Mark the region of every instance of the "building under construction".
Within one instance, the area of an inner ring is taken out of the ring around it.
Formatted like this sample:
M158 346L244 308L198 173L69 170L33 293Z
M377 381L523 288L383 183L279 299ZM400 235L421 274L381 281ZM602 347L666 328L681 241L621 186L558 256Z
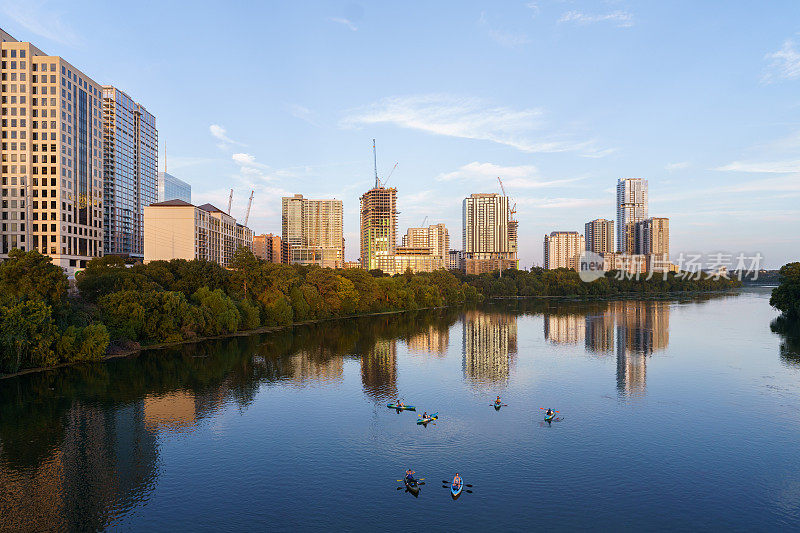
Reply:
M361 267L368 270L378 268L378 258L382 256L395 256L397 224L396 189L382 187L376 178L376 186L362 195L360 199L361 213L360 217L361 243Z

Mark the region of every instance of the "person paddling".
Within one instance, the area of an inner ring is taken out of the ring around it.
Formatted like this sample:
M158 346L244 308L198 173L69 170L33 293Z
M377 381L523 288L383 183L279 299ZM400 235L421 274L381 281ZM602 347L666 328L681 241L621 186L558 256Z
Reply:
M401 401L400 399L397 399L395 404L397 408L401 408L405 406L404 405Z
M408 469L406 472L406 480L411 483L414 482L414 478L413 476L415 473L415 471Z
M457 472L454 477L452 486L456 489L461 485L462 481L459 474Z
M546 416L549 417L553 416L553 410L550 408L548 408L546 412Z
M502 403L501 400L500 396L498 394L496 401L495 399L495 404L499 405L500 404Z

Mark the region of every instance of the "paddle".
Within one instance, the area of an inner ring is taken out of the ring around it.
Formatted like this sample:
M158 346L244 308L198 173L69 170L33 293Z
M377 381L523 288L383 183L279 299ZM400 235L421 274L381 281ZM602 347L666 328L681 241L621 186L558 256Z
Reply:
M555 410L554 411L555 413L559 413L561 411ZM546 408L539 408L542 410L546 410Z
M442 483L445 484L452 484L452 482L450 481L444 481L443 479ZM474 486L470 484L464 484L465 487L469 487L471 488Z
M489 405L496 406L508 406L508 404L503 404L505 403L501 404L493 403Z

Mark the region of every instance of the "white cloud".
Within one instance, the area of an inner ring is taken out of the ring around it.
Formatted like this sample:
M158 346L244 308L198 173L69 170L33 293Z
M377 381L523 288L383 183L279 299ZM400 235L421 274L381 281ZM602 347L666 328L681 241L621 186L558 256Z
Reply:
M44 2L29 0L22 1L16 0L4 0L2 7L2 13L29 31L36 35L61 44L74 47L80 45L82 40L62 19L61 14L56 12L52 7L46 7Z
M485 28L489 37L500 45L511 48L530 43L531 39L524 33L517 33L499 29L490 24L486 16L485 12L482 12L478 22L484 28Z
M537 168L533 165L503 166L490 163L483 163L475 161L467 164L452 172L440 174L436 179L440 181L477 181L484 182L493 188L497 186L497 177L501 178L505 187L510 191L514 189L528 189L561 186L583 178L576 178L553 180L544 180L539 177Z
M502 106L498 106L479 98L437 94L385 98L376 103L354 111L352 115L342 120L342 126L347 127L385 123L438 135L489 141L512 147L524 152L560 152L585 150L593 152L593 141L576 141L555 139L542 133L535 134L533 130L541 130L544 125L542 118L543 110L535 108L517 110Z
M791 39L785 40L781 49L776 52L768 54L764 58L770 61L766 72L762 77L762 82L769 83L782 79L794 80L800 78L800 53L795 48L795 42Z
M608 22L613 23L618 27L628 28L634 25L633 14L623 11L616 11L605 14L589 14L574 10L564 13L558 22L561 23L572 23L580 25L586 25L601 22Z
M758 162L748 162L736 161L720 167L715 168L714 170L756 173L800 173L800 160L792 160L788 161Z
M346 18L340 17L332 17L330 20L333 22L346 26L349 29L354 32L358 30L358 29L353 22Z
M238 145L245 146L241 143L233 140L227 136L227 130L222 126L217 124L213 124L208 127L211 135L221 141L217 146L222 149L227 149L231 145Z
M682 170L688 168L691 164L687 161L684 161L680 162L670 163L665 166L665 169L670 172L677 170Z

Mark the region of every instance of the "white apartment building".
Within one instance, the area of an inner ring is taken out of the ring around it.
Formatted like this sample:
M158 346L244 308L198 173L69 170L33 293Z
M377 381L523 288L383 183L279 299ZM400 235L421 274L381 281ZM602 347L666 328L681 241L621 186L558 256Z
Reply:
M179 200L169 200L144 207L144 263L159 260L184 259L189 260L199 259L217 262L227 268L237 249L243 246L252 250L253 240L253 232L249 228L237 223L236 219L210 204L198 206Z

